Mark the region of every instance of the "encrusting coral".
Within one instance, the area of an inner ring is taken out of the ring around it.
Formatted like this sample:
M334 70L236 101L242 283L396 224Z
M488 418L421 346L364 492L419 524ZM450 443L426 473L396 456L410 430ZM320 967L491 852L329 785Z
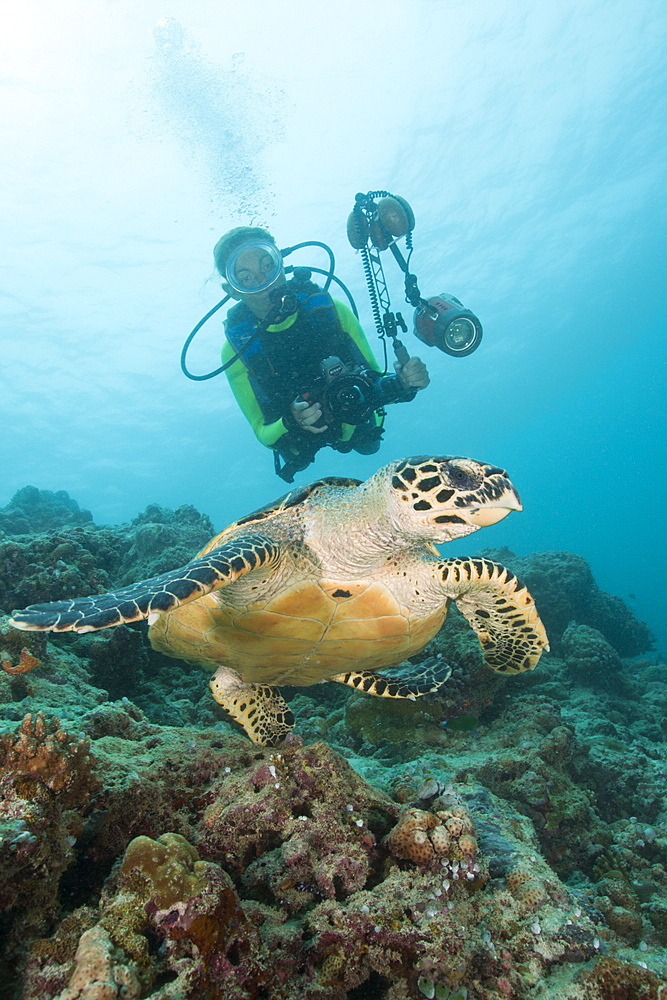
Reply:
M57 719L47 721L42 714L25 716L16 735L0 734L0 908L4 915L5 946L9 953L27 936L46 930L58 911L58 890L64 873L73 861L73 847L82 831L86 813L90 810L90 799L100 786L87 740L81 740L62 729Z
M26 673L38 666L41 666L41 661L36 658L26 647L22 647L19 653L17 662L14 661L8 651L4 650L0 653L0 665L5 672L11 675Z
M57 718L47 721L41 712L35 716L27 715L21 724L16 737L0 735L0 780L9 780L22 791L27 799L45 801L44 788L54 794L59 809L69 809L85 803L92 792L99 788L99 780L93 775L94 763L88 740L80 740L62 729Z
M145 836L136 837L128 846L118 872L108 885L103 896L101 923L108 933L112 942L131 957L133 967L144 988L150 987L162 969L176 969L181 961L197 954L207 972L202 971L199 962L189 963L187 973L179 985L192 991L211 985L206 982L208 973L221 981L232 971L242 981L253 977L252 961L246 971L239 968L252 951L257 951L260 944L259 931L246 917L230 878L218 865L200 860L198 853L180 834L166 833L154 840ZM158 957L150 955L149 939L163 940L164 944Z
M76 966L67 988L57 995L53 1000L133 1000L141 996L141 984L131 964L123 964L119 959L119 951L114 946L103 926L97 925L81 934L75 957Z

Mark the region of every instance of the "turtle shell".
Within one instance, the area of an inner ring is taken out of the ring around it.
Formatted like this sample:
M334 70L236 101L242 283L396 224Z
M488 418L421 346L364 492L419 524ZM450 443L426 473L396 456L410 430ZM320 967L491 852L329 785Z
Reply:
M225 599L230 591L224 590L206 595L163 616L151 628L149 634L153 648L172 656L176 656L214 671L222 662L236 671L248 682L281 685L308 686L353 668L358 671L379 669L395 665L423 647L439 630L447 612L444 604L434 613L416 619L403 609L384 584L373 581L356 582L320 581L309 579L288 586L268 600L232 606Z

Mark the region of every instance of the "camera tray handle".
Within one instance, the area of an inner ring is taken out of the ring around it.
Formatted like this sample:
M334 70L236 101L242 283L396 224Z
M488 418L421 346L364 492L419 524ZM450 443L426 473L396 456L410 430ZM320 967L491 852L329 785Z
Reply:
M401 340L400 341L395 335L392 340L395 356L402 368L407 363L410 357L409 352Z
M382 318L382 338L390 338L395 356L400 365L403 366L408 362L410 356L407 349L398 336L399 327L402 332L407 332L407 326L401 312L395 314L387 309ZM385 365L386 363L386 351L385 353Z

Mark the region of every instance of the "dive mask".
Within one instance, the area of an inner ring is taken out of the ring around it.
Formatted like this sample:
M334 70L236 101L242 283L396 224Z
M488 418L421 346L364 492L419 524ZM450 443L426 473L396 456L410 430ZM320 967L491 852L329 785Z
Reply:
M263 291L275 282L282 272L283 262L280 250L273 244L261 241L243 244L230 256L226 268L226 279L230 286L236 291L242 294L251 294Z

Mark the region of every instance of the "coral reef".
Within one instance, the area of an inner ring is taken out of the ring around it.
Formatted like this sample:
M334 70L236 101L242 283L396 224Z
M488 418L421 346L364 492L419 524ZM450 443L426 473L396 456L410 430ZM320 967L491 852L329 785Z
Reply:
M142 514L133 519L124 535L130 543L118 569L118 577L113 583L121 586L165 572L188 562L198 550L204 546L216 532L208 516L200 514L192 505L182 505L174 511L151 503Z
M0 608L8 612L28 604L64 599L74 594L87 596L164 572L188 561L215 533L210 520L187 504L174 511L154 505L149 506L128 525L111 528L92 525L90 512L84 511L63 491L55 494L27 487L18 492L0 516ZM31 526L30 518L34 507L37 519Z
M74 527L32 536L20 536L0 541L0 608L7 612L26 604L65 599L75 593L85 596L108 589L112 585L113 575L119 564L119 554L113 532L108 529L96 530L92 528Z
M296 738L279 751L259 750L238 738L199 734L195 743L140 721L124 737L103 736L93 745L103 786L76 853L77 897L57 915L52 910L48 937L34 937L22 962L17 996L24 1000L76 1000L87 997L214 998L346 998L362 988L381 998L460 995L487 1000L503 996L529 1000L537 986L556 976L563 998L596 1000L593 978L583 994L578 982L617 939L624 942L615 960L627 982L667 982L628 959L621 950L649 939L651 926L640 901L649 891L624 890L607 869L589 903L564 883L543 857L533 823L475 781L438 780L397 775L395 786L415 795L413 805L402 806L367 783L323 742L305 746ZM408 830L426 830L433 853L428 859L404 849Z
M543 553L517 561L497 552L534 590L555 646L534 672L507 680L487 670L467 625L453 609L444 628L423 652L396 670L401 675L453 672L438 694L415 703L368 698L334 684L284 691L299 708L299 732L274 751L253 746L217 713L201 672L149 650L143 625L76 637L15 632L0 623L0 788L0 978L8 1000L411 1000L424 996L450 1000L663 1000L667 994L667 666L659 661L623 659L647 647L647 632L616 599L597 590L585 562L567 553ZM105 588L185 562L214 532L208 521L188 506L173 512L151 506L128 526L108 528L56 518L78 510L62 502L63 511L31 537L20 517L0 542L0 596L2 607Z
M204 770L206 792L190 812L190 840L177 833L136 836L127 843L119 867L110 873L99 892L96 924L83 931L77 945L71 937L61 957L69 973L65 996L86 996L85 989L123 980L131 996L287 997L295 995L318 996L325 987L331 997L343 997L374 974L388 985L402 983L410 996L419 978L450 987L464 981L492 984L501 974L502 960L508 975L529 956L534 980L570 950L574 963L594 954L595 928L587 917L577 923L576 950L569 944L568 915L573 911L569 895L552 872L531 853L537 848L526 827L518 839L503 808L482 788L449 785L433 807L448 804L431 831L454 820L459 845L473 825L479 825L490 867L523 864L543 885L543 899L514 898L501 881L492 889L487 875L451 860L451 848L439 858L450 862L426 873L409 860L393 861L391 832L399 810L389 798L374 791L323 743L304 748L296 741L281 752L236 753L224 768ZM45 983L44 944L31 950L25 981ZM525 930L525 921L539 903L543 928L539 934L542 950L535 950L536 929ZM506 956L495 964L487 959L503 941ZM523 932L515 953L512 928L516 925ZM293 915L301 914L307 934L294 923ZM112 822L127 827L124 810ZM386 842L379 837L389 827Z

